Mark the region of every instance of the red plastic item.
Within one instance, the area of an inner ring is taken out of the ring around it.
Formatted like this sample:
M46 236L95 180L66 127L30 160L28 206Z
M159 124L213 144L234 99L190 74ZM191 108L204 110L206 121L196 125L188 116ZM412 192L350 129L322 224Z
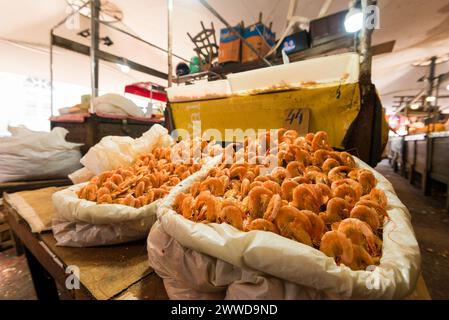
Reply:
M167 102L167 95L165 91L165 88L159 85L149 82L141 82L125 86L125 93L133 94L136 95L164 102Z

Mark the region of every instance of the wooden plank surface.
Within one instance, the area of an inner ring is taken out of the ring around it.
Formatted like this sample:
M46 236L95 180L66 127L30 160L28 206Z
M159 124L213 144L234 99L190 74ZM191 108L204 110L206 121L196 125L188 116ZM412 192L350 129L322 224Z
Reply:
M126 244L102 247L84 248L78 248L60 247L56 246L56 241L51 233L40 234L43 241L53 253L63 262L65 266L73 265L78 267L80 271L80 278L81 282L90 292L94 298L103 300L112 298L118 295L143 278L153 272L148 261L145 241L138 241Z
M128 289L114 299L118 300L165 300L169 299L164 286L163 280L154 272L149 275L137 283L133 285Z
M40 232L51 229L51 221L55 213L52 201L52 194L65 188L64 187L50 187L41 189L28 191L22 191L10 194L5 192L4 197L4 201L10 206L24 219L28 222L33 232Z
M66 178L62 179L44 180L29 181L0 183L0 196L4 192L12 193L13 192L28 190L32 190L49 187L54 186L54 187L61 186L67 186L73 184L70 180Z

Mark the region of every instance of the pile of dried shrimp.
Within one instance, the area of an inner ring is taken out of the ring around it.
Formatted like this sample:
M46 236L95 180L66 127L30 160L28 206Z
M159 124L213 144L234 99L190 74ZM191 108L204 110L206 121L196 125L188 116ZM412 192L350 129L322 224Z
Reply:
M358 168L350 153L333 151L328 142L328 135L324 132L310 133L303 137L298 136L296 131L280 129L276 132L279 142L277 147L260 154L258 145L268 145L268 140L274 138L269 134L259 135L257 139L246 139L244 146L234 154L234 164L222 163L219 167L211 169L203 181L194 183L187 193L181 193L176 196L173 206L175 210L186 218L196 222L207 223L226 223L242 231L262 230L272 232L316 248L335 259L337 264L341 263L355 270L364 270L368 266L378 264L381 256L382 244L382 227L386 213L387 199L383 191L375 188L377 181L371 171ZM268 159L273 160L273 155L277 166L268 170Z
M200 169L208 155L203 154L204 150L208 150L211 155L220 151L222 147L213 146L206 141L197 139L183 141L171 147L158 147L154 149L149 153L140 155L131 166L104 172L101 174L92 178L87 184L78 191L78 197L101 204L119 204L139 208L167 195L171 189L181 181ZM198 153L198 158L192 157ZM172 161L174 159L179 161Z

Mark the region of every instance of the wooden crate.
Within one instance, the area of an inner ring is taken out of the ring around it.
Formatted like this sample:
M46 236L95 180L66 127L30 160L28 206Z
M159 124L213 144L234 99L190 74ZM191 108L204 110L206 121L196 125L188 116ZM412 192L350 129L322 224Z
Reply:
M13 247L13 240L11 239L10 228L6 220L4 215L1 211L1 205L0 207L0 251L2 251L7 249Z
M94 145L98 143L104 136L129 136L133 138L138 138L155 124L159 124L164 125L164 123L158 120L149 120L143 121L129 118L125 119L113 118L107 118L93 114L82 122L51 121L51 128L62 127L69 131L66 138L70 142L85 144L80 148L83 155Z

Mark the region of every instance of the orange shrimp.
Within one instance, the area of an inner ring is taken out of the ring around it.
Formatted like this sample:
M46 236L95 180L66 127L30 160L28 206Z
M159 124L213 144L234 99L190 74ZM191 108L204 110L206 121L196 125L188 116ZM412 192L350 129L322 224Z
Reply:
M122 200L122 204L125 205L133 207L135 206L136 200L131 194L129 194Z
M240 192L242 196L246 196L250 190L251 183L249 179L245 178L242 181L241 185L241 189Z
M248 206L249 212L252 218L254 219L262 217L262 216L266 209L269 199L270 201L273 194L272 191L264 187L255 187L250 191L248 195L249 199Z
M317 183L317 184L311 186L315 191L319 199L320 206L321 205L326 205L330 198L332 198L332 192L328 185L326 184L321 183Z
M109 189L105 187L102 187L98 189L97 194L97 199L101 198L102 196L107 195L112 196L110 195L110 191Z
M80 196L78 197L91 201L95 201L97 197L98 188L96 184L89 183L80 190Z
M318 199L316 192L310 185L300 185L294 189L292 195L293 200L292 203L293 206L301 210L309 210L318 213L320 208L320 199Z
M182 204L184 200L188 195L189 194L183 193L181 192L176 195L173 202L173 206L174 210L180 213L182 205Z
M351 240L353 244L362 246L367 249L370 253L374 253L377 251L376 244L376 237L367 223L357 219L353 218L348 218L339 223L338 231L343 233Z
M188 195L182 200L181 211L182 215L186 218L192 220L194 212L193 212L192 208L192 204L194 199L193 196L189 195Z
M145 190L145 182L142 181L138 183L135 189L134 194L136 198L142 196Z
M273 181L269 180L271 181L267 181L263 182L263 187L269 190L274 194L280 194L281 192L281 187L277 182Z
M100 204L110 204L114 201L109 193L105 193L100 196L97 197L97 203Z
M251 231L255 230L272 232L278 234L279 234L279 231L275 225L271 222L265 219L263 219L259 218L259 219L252 220L252 221L245 225L246 232L247 231Z
M305 210L300 211L308 217L311 224L311 229L310 236L314 245L319 246L320 242L325 230L325 225L323 221L318 215L311 211Z
M375 202L385 209L387 207L388 201L384 191L383 191L379 189L375 188L371 190L369 194L362 197L361 200L367 200Z
M375 264L374 260L371 256L362 246L358 245L353 245L353 260L349 266L352 270L366 270L368 266L371 266Z
M313 153L313 165L320 167L322 167L324 163L330 156L330 151L322 149L319 149Z
M355 204L358 200L356 191L347 184L344 184L339 186L332 190L332 196L334 197L341 198L345 200L352 205L356 205Z
M376 211L379 218L379 222L382 224L384 220L384 218L388 218L388 214L386 210L381 206L377 203L373 201L365 200L361 200L356 204L359 205L364 205L373 209Z
M351 218L355 218L365 222L370 226L373 231L377 231L380 226L379 216L378 215L375 209L369 207L364 205L356 205L351 211L350 216Z
M199 194L201 186L201 182L197 181L193 183L192 184L190 188L190 193L195 197Z
M282 167L277 167L272 171L270 175L274 180L280 184L281 184L284 179L288 177L288 174L286 170Z
M312 146L313 151L318 151L316 150L322 149L331 150L331 148L328 141L328 137L327 133L323 131L318 131L314 136L311 144Z
M209 190L213 195L218 196L222 196L225 192L225 188L223 182L218 178L212 177L209 177L200 184L200 191Z
M117 185L121 185L119 184L123 183L124 179L123 179L122 175L117 174L113 174L110 179L110 181L111 181Z
M292 202L292 195L293 191L299 184L296 182L290 179L285 179L282 184L281 187L281 191L282 199L284 199L290 202L291 200Z
M356 198L358 199L362 196L363 192L363 189L360 183L354 180L347 178L346 179L338 180L333 182L331 186L331 189L334 189L338 187L339 186L346 184L353 188L356 194Z
M319 183L328 185L330 181L329 180L328 176L324 173L316 171L311 171L307 173L306 172L305 177L311 181L312 181L317 184Z
M341 221L341 220L349 217L352 207L346 200L339 198L331 198L327 204L327 209L325 213L320 213L320 217L324 220L326 224L330 224Z
M238 178L241 179L246 175L247 169L245 166L241 165L234 165L234 166L230 168L230 178L240 177Z
M296 240L309 245L313 245L310 237L310 233L312 230L312 225L307 215L296 208L288 205L280 208L274 220L274 222L281 233L281 235L291 238L292 235ZM301 231L303 230L305 234Z
M363 189L363 195L369 194L371 190L377 183L377 181L371 171L366 169L353 169L348 175L348 177L359 182L362 185Z
M307 166L311 164L312 162L312 158L308 151L293 144L291 144L290 146L289 144L289 149L294 155L295 162L296 161L300 163L304 166Z
M354 159L351 154L350 154L347 152L340 152L339 154L339 158L341 162L344 166L347 166L351 168L355 168L356 166L355 160Z
M290 179L291 178L299 176L302 176L304 172L305 168L304 164L298 161L293 161L289 163L286 168L287 175Z
M267 220L271 222L274 221L282 205L282 200L279 194L274 194L268 204L266 211L264 212L263 219Z
M348 239L344 233L337 231L330 231L325 233L321 240L320 246L320 250L329 257L333 257L338 265L342 263L348 266L350 266L353 260L354 255L354 251L353 246L350 239Z
M213 197L209 191L203 191L196 197L193 203L192 208L195 210L200 210L206 206L205 210L201 212L202 214L197 217L199 221L206 220L209 222L215 222L218 217L218 205L216 200L214 196Z
M328 174L329 179L333 182L338 180L345 179L348 175L348 174L351 170L351 168L347 166L338 166L340 167L336 167L330 170Z
M237 206L233 205L229 205L222 208L219 217L218 221L226 223L240 230L243 230L243 226L244 214L242 210Z

